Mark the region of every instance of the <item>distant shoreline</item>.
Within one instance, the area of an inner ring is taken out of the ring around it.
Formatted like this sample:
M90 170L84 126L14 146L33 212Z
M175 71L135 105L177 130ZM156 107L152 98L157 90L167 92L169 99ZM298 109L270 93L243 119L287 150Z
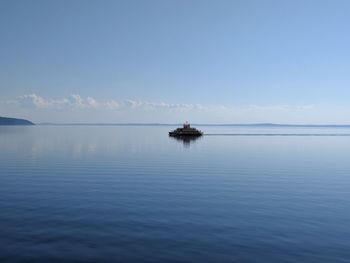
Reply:
M28 126L35 125L34 123L25 119L12 118L8 117L0 117L0 125L3 126Z
M224 127L284 127L317 128L350 128L350 124L342 124L344 125L336 124L276 124L270 123L236 124L211 124L199 123L197 124L195 123L191 126L201 126ZM175 124L165 123L38 123L35 125L48 126L181 126L182 123Z

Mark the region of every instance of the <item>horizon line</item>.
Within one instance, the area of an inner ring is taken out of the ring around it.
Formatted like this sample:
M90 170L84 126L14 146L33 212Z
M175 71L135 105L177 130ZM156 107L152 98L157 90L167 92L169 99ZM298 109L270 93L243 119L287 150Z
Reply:
M349 127L350 129L350 124L292 124L268 123L210 123L194 123L193 126L238 126L245 127L243 126L250 127L289 127ZM39 125L55 125L60 126L60 125L64 126L65 125L70 126L68 125L75 126L178 126L184 123L145 123L139 122L141 123L135 122L127 123L90 123L80 122L82 123L76 122L69 122L65 123L65 122L60 123L48 122L40 122L34 124Z

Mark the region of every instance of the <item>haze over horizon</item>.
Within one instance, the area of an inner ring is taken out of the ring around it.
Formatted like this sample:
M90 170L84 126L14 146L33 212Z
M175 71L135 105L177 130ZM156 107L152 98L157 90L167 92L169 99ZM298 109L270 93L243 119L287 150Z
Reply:
M349 124L350 107L348 100L350 93L350 62L348 48L350 41L348 12L350 1L301 1L256 1L87 1L4 1L0 2L0 116L25 118L35 122L147 123L177 123L188 120L194 123L246 123Z

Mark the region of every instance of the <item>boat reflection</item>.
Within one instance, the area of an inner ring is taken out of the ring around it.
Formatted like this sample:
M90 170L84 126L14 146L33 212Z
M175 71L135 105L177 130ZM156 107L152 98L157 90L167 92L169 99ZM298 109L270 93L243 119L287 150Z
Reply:
M191 143L193 143L201 138L201 136L192 136L186 135L184 136L168 136L171 138L174 140L175 140L181 143L182 142L184 147L188 148L189 147Z

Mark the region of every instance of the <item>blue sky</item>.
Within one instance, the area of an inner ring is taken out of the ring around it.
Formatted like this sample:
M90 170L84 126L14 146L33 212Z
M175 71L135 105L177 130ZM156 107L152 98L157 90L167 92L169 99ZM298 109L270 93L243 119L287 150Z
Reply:
M350 1L285 0L199 1L129 1L30 1L2 0L0 7L0 115L22 117L38 122L181 122L188 119L193 122L224 123L276 122L281 123L349 123L350 73Z

